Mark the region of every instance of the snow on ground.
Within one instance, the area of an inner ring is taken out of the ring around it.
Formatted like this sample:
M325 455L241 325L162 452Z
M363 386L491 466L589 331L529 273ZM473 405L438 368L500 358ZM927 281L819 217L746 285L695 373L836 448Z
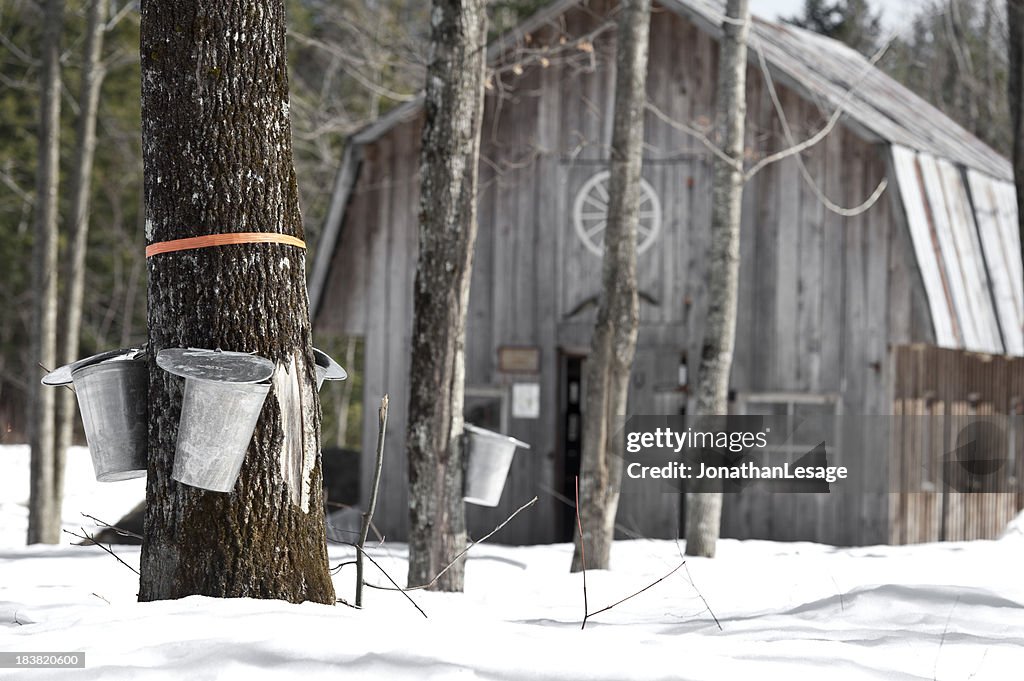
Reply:
M82 528L91 533L97 529L97 524L81 515L85 513L109 523L114 523L145 498L145 479L141 478L115 483L101 483L96 481L88 450L84 447L71 447L67 454L65 496L62 515L63 529L80 535ZM0 446L0 548L24 546L27 526L27 505L29 497L29 470L30 454L28 445ZM80 541L62 531L61 542L66 545Z
M643 594L591 619L582 632L582 576L568 574L571 545L513 547L481 545L470 553L464 594L411 593L430 618L425 620L399 593L368 590L365 608L195 597L159 603L136 603L137 576L95 546L24 547L24 502L27 497L27 455L22 448L0 449L0 651L86 651L85 670L1 670L0 679L144 679L429 679L608 679L751 679L1020 680L1024 663L1024 536L1018 530L997 541L842 549L816 544L725 540L715 560L689 559L686 567ZM612 571L590 571L587 576L591 611L618 600L664 575L681 561L674 542L636 540L615 543ZM96 485L87 463L71 476L64 518L77 528L81 510L107 520L132 507L142 495L141 481ZM404 581L405 545L387 544L374 555L399 582ZM347 567L334 579L339 596L351 600L354 569ZM118 555L137 568L139 547L117 547ZM720 632L689 580L690 575L722 624ZM350 549L331 547L332 565L352 558ZM370 579L381 585L387 581L371 567Z

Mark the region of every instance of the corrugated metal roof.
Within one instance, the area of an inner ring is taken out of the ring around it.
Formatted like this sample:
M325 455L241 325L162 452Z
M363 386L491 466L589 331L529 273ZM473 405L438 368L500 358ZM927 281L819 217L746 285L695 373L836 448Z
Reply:
M963 171L947 160L893 144L892 160L914 250L925 288L938 346L992 353L1024 354L1021 260L1013 186L973 170Z
M999 319L1007 354L1024 355L1024 276L1022 268L1019 226L1017 216L1016 192L1013 186L1005 182L996 181L979 172L968 170L967 177L975 216L987 267L991 278L993 296Z

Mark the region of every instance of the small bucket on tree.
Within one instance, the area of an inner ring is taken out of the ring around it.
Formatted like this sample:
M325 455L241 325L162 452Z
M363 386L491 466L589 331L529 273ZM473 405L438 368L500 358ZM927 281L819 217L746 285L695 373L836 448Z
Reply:
M54 386L73 384L81 414L85 433L97 480L104 483L141 477L146 475L148 378L145 350L135 349L122 349L102 353L59 368L43 377L42 384Z
M345 380L348 375L345 369L327 354L317 348L313 348L315 359L315 368L317 383L317 389L319 390L325 380Z
M213 350L177 348L158 352L157 364L167 372L186 378L172 475L173 479L191 486L218 492L230 492L236 482L263 405L271 386L269 380L274 371L274 363L265 358L244 353Z
M467 456L468 461L465 478L464 498L466 502L484 506L493 507L498 505L516 447L530 449L529 445L514 438L468 424L463 428L466 436Z

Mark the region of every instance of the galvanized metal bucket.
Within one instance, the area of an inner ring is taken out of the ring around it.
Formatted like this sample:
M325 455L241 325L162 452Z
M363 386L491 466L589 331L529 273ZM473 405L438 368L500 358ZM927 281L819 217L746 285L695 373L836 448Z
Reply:
M99 354L59 368L42 378L44 384L57 386L73 383L97 480L103 482L119 481L145 476L147 464L147 419L148 385L147 361L144 351L139 349L123 349Z
M264 402L271 386L269 380L274 370L273 362L261 357L244 353L191 349L166 349L157 354L157 363L163 370L186 378L172 478L184 484L216 492L230 492L236 482Z
M464 492L464 500L469 503L491 507L498 506L516 447L527 449L531 446L514 438L468 424L463 427L467 439L467 463Z
M313 348L316 364L315 368L317 381L317 391L321 388L325 380L345 380L348 375L345 369L327 354L317 348Z

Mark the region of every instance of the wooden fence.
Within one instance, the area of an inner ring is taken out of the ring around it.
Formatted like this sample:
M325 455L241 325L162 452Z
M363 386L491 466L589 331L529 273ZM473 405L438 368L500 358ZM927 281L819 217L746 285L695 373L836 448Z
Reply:
M891 430L889 540L892 544L996 538L1024 504L1024 478L1021 474L1024 452L1024 358L989 355L920 345L893 347L891 356L894 426ZM975 451L967 442L980 442L1000 456L971 458ZM979 417L996 417L979 426Z

